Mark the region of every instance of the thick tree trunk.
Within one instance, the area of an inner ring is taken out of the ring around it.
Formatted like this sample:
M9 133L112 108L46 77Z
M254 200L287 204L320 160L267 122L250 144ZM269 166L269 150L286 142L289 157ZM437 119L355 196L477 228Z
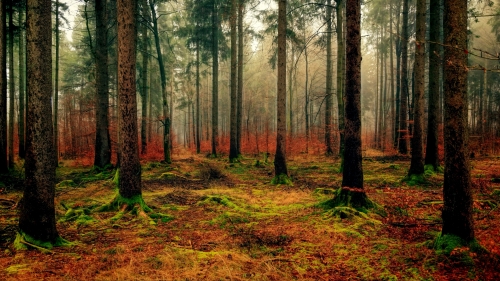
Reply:
M121 153L119 179L118 187L120 195L125 198L131 198L141 195L141 168L139 160L137 126L136 82L136 5L135 0L118 0L118 68L118 92L120 103L120 111L119 117L121 121L120 131L121 139Z
M348 0L346 3L347 31L346 38L346 80L345 107L345 140L344 163L342 187L363 188L363 175L361 145L361 45L360 22L360 0Z
M0 108L5 109L7 108L7 97L6 54L6 29L5 25L6 21L5 1L1 1L0 4ZM8 165L7 142L7 110L2 110L0 113L0 174L8 173Z
M9 127L8 138L9 142L8 144L9 148L8 152L9 156L9 168L14 168L14 141L15 107L15 89L14 66L14 28L13 19L14 13L13 6L14 2L10 0L9 7L9 38L8 42L9 62Z
M238 156L237 141L237 76L237 62L237 35L236 37L237 29L236 23L237 21L237 0L232 0L231 3L230 26L231 55L230 70L230 142L229 161L233 162L237 161Z
M401 39L401 86L399 122L399 144L398 149L399 153L406 155L408 152L408 125L407 121L408 111L408 98L409 94L408 79L408 72L407 68L408 62L408 42L409 38L408 33L408 0L404 0L403 3L403 12L402 10L403 22Z
M109 121L108 117L109 101L108 63L107 28L107 11L106 0L95 0L96 20L96 50L95 54L96 70L96 94L97 98L96 127L94 166L101 168L103 168L111 163L111 146L109 130Z
M413 136L411 143L411 163L408 175L419 175L424 173L424 149L423 144L424 122L424 105L425 83L425 53L426 15L426 0L417 0L416 27L415 56L414 73L415 78L414 89L414 118Z
M468 133L467 120L468 116L467 91L467 1L458 1L444 0L444 46L456 46L452 48L445 48L444 59L444 65L445 125L444 129L445 143L445 165L443 195L444 203L442 214L443 223L442 234L458 236L466 242L471 242L474 238L474 226L472 218L472 205L473 201L471 189L470 166L468 155Z
M425 163L427 165L432 165L435 169L439 166L438 143L438 124L440 89L440 81L441 77L440 72L440 61L441 47L439 43L440 41L440 32L442 24L440 15L441 7L441 0L430 0L430 5L429 9L430 17L430 27L429 38L430 42L429 47L429 91L428 114L426 148Z
M326 62L326 90L325 97L326 95L325 116L325 135L326 155L333 155L332 138L332 109L333 105L332 92L333 72L332 61L332 35L333 31L332 26L332 9L331 0L327 0L326 13L325 18L327 27L326 42L326 49L327 53Z
M23 159L25 158L25 95L26 89L25 85L26 81L26 71L25 50L26 50L24 26L24 13L22 8L19 12L18 22L19 22L21 27L19 31L19 45L18 49L19 53L19 105L18 130L19 148L19 157Z
M287 24L286 15L287 0L279 0L278 5L278 67L277 90L278 88L277 97L277 128L276 151L274 162L275 172L275 177L288 177L286 161L286 88L286 28Z
M59 236L56 227L54 200L55 192L55 169L51 104L52 84L52 60L51 49L52 45L51 4L51 0L28 0L27 11L27 60L31 63L27 64L27 88L29 97L27 111L27 136L25 170L25 183L19 222L20 231L33 239L45 242L55 243Z

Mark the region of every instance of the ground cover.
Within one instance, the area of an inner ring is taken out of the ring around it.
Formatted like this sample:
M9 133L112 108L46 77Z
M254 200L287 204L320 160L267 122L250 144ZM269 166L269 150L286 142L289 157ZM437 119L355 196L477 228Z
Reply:
M428 173L425 182L415 185L402 181L409 166L409 159L377 156L364 158L365 184L368 196L385 211L365 213L339 209L325 209L321 203L331 198L341 182L338 159L308 155L291 157L288 162L293 185L272 185L273 165L260 158L242 158L240 163L230 163L225 159L206 158L199 156L174 155L173 163L169 165L155 162L143 163L143 198L154 212L169 215L156 218L156 224L128 213L115 221L116 212L95 212L97 208L112 200L116 194L112 170L96 171L62 164L57 173L59 183L56 188L56 208L59 232L65 239L74 242L75 246L54 248L47 251L17 251L12 247L17 225L17 206L22 192L8 185L1 188L0 211L0 280L500 280L499 212L500 194L500 161L496 158L473 159L472 166L476 236L488 252L476 253L467 248L459 248L448 254L436 254L431 245L441 229L442 188L443 174Z

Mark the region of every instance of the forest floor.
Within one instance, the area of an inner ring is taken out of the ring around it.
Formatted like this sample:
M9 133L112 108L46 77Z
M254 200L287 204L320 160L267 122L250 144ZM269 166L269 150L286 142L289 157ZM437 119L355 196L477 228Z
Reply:
M369 197L385 208L386 216L373 213L337 217L332 210L321 209L321 203L332 198L333 191L340 186L339 159L308 155L290 157L288 164L294 186L270 185L274 166L261 159L246 157L239 163L231 164L225 159L213 159L188 154L175 156L171 165L154 162L144 163L142 176L144 200L154 211L172 216L160 218L155 226L142 218L128 214L116 221L109 220L117 213L92 211L97 207L111 201L117 192L112 181L114 171L91 171L89 167L75 167L65 161L57 171L56 205L57 227L62 237L76 244L70 247L58 247L44 253L36 250L16 252L11 245L17 229L18 214L16 206L23 193L8 186L0 188L0 280L308 280L500 280L500 195L494 195L494 190L500 189L500 162L498 158L473 159L472 164L475 227L477 240L487 249L488 253L476 253L465 247L456 249L448 255L438 254L430 246L441 229L442 187L443 175L428 173L426 182L412 186L401 181L407 173L409 159L398 157L365 157L363 161L365 186ZM70 208L76 215L64 216Z

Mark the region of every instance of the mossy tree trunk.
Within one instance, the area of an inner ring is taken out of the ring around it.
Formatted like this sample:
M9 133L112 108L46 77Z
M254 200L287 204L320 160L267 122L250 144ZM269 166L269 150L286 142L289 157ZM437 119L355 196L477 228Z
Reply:
M445 48L444 57L444 91L445 125L444 129L445 145L445 165L443 194L444 204L442 212L443 225L442 234L457 236L467 242L471 242L474 238L474 227L472 217L472 206L473 200L471 190L470 167L468 155L468 127L467 120L468 116L467 91L467 1L458 1L444 0L444 46L455 46Z
M277 96L277 129L276 152L274 161L275 171L275 177L288 176L286 161L286 27L287 23L286 18L286 12L287 0L279 0L278 5L278 72L277 87L278 91Z
M29 97L27 115L27 134L25 172L25 184L19 221L19 227L21 232L39 241L54 243L59 237L56 226L54 201L55 191L55 170L54 151L51 104L52 84L52 60L51 49L52 45L51 14L51 0L27 0L27 60L31 63L27 64L27 88Z
M361 5L360 0L348 0L346 3L346 23L347 27L346 42L346 90L344 98L345 102L345 144L342 188L334 200L337 205L351 206L357 208L368 207L367 203L369 201L363 188L363 174L361 144L361 40L360 28L361 14Z
M125 198L132 198L141 194L141 168L139 160L138 145L137 122L136 85L136 5L135 0L118 0L117 4L118 14L118 92L120 103L120 137L121 153L119 179L118 187L120 195Z

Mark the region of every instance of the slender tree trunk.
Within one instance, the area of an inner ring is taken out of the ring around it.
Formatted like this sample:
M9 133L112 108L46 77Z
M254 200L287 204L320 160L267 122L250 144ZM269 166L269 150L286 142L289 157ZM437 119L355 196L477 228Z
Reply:
M389 28L390 44L389 42L390 48L390 77L391 75L390 82L390 87L391 95L390 93L391 101L391 118L393 122L391 123L393 124L392 133L393 147L396 147L394 140L398 138L397 132L397 128L395 120L396 120L395 94L394 81L395 78L394 73L394 61L393 57L394 53L394 48L393 29L393 25L392 21L393 17L393 8L392 1L389 3L390 7L390 21Z
M212 18L212 77L212 137L211 142L212 156L217 157L218 135L218 74L219 60L218 62L219 44L219 28L218 7L216 1L213 3Z
M287 24L286 15L287 0L279 0L278 5L278 66L277 89L278 89L277 96L277 128L276 151L274 163L275 171L275 176L278 177L283 175L288 176L286 160L286 84L286 28Z
M55 152L54 159L56 163L56 166L58 166L59 158L59 130L58 126L59 104L59 56L60 36L59 27L60 23L59 4L59 0L56 0L55 23L55 60L54 83L54 89L53 112L53 118L54 140L54 148Z
M236 23L237 21L237 0L232 0L231 3L230 26L231 55L230 70L230 141L229 162L236 162L238 157L237 140L237 74L238 67L237 56L237 35L236 37L237 29Z
M426 0L417 0L416 25L416 36L415 47L416 51L415 56L414 72L415 78L414 88L415 90L413 94L414 98L414 117L413 137L411 141L411 163L408 175L416 175L423 174L424 170L424 149L423 145L424 121L424 105L425 83L425 53L426 15Z
M245 0L239 0L238 11L238 68L237 103L237 149L238 155L241 155L242 122L243 106L243 73L244 45L244 40L243 23Z
M196 152L198 155L201 151L201 141L200 128L201 124L200 115L200 44L199 39L197 39L196 44Z
M409 97L408 89L409 91L408 82L408 72L407 68L408 62L408 42L409 38L408 33L408 4L409 0L403 0L403 9L402 13L403 19L403 23L401 39L401 89L400 112L400 117L399 122L400 124L399 145L398 149L399 153L406 155L408 152L408 125L407 121L408 111L408 95Z
M22 1L23 5L18 14L19 14L18 20L20 28L19 31L19 45L18 49L19 53L19 105L18 130L19 148L19 157L23 159L25 158L25 93L26 89L25 84L26 73L25 69L26 65L25 57L26 43L25 45L24 19L24 15L23 10L26 2Z
M468 133L467 120L468 116L467 91L467 49L467 1L458 1L444 0L444 46L455 46L455 48L445 48L444 59L444 65L445 125L444 129L445 143L445 165L443 195L444 203L442 214L443 223L442 234L458 236L466 242L471 242L474 238L474 226L472 218L472 205L473 201L471 189L470 166L468 155Z
M327 53L326 62L326 90L325 97L326 95L325 116L325 135L326 155L333 155L332 138L332 109L333 105L332 94L333 70L332 63L332 35L333 31L332 26L332 9L331 0L327 0L326 14L325 18L327 26L326 43L326 49Z
M141 41L142 47L141 53L142 57L141 86L141 102L142 106L141 115L141 154L146 154L148 141L147 140L147 128L148 90L148 69L149 65L148 34L148 23L144 21L141 27L141 31L142 36ZM142 15L145 21L148 17L149 13L148 9L147 0L143 0L142 7Z
M344 19L343 17L345 0L336 0L337 5L336 9L337 19L337 27L336 31L337 35L337 90L336 88L338 111L338 127L340 138L339 155L343 158L344 149L345 145L345 134L344 127L345 129L344 121L345 123L344 104L344 99L343 99L345 83L344 84L345 78L345 51L343 31L344 27Z
M21 233L39 241L55 243L59 236L56 227L54 200L55 192L55 172L53 132L52 123L51 96L53 91L52 84L52 56L51 51L52 43L51 0L27 0L27 59L29 63L27 67L27 88L29 97L27 109L27 134L24 190L19 221L19 228Z
M440 31L442 24L440 15L441 5L441 0L430 0L430 5L429 9L430 17L430 27L429 38L430 42L429 47L429 91L428 114L426 148L425 163L427 165L432 165L436 170L439 165L438 144L438 118L440 90L441 89L440 84L441 75L440 68L440 61L441 47L439 43L440 41Z
M160 75L162 92L163 124L164 130L163 139L164 157L164 161L171 164L171 153L170 134L171 124L170 111L167 99L167 83L166 74L160 42L158 27L158 19L156 15L156 0L149 0L152 18L153 26L153 32L157 54L157 58L160 71Z
M5 1L1 1L0 4L0 108L5 109L7 108L7 96L6 55L6 18ZM0 113L0 174L8 173L7 134L7 110L1 110Z
M401 53L402 55L401 46L401 35L396 36L395 42L396 46L396 88L395 105L396 113L395 117L394 140L394 148L399 150L399 148L401 137L401 127L400 123L401 115L400 117L401 109ZM398 11L396 11L396 29L399 33L400 27L400 20L401 2L396 1L398 7Z
M9 38L8 42L9 56L9 126L8 139L9 141L8 146L9 164L9 168L14 168L14 143L15 105L15 89L14 66L14 27L13 20L14 12L13 7L14 1L10 1L9 6Z
M96 95L97 97L96 128L95 151L94 166L102 168L111 163L111 146L109 130L109 121L108 117L109 103L109 87L108 68L107 23L107 9L106 0L95 0L96 20L96 50L95 54L96 70Z
M120 195L126 198L131 198L141 195L141 168L139 160L138 145L137 122L136 85L136 0L117 0L118 30L118 92L120 103L120 112L119 116L122 126L120 126L121 138L121 152L119 182L118 186Z

